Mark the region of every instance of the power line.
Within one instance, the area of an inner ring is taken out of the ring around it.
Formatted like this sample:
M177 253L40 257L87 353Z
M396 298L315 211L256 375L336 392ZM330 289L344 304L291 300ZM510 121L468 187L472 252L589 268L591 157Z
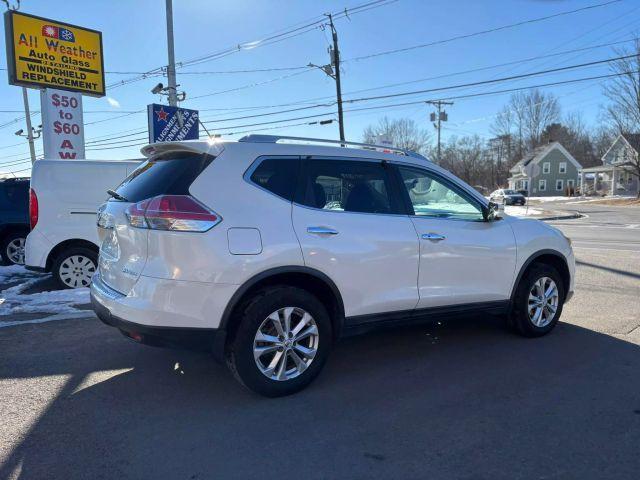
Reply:
M417 94L474 86L500 82L557 72L607 63L621 59L633 57L635 55L630 55L591 62L581 64L573 65L524 74L487 80L421 90L405 92L369 97L344 100L345 103L352 103ZM335 105L335 101L320 103L313 105L300 107L272 112L248 115L205 121L205 123L221 122L268 116L323 107L327 107Z
M443 97L442 100L452 100L469 98L508 93L517 91L576 83L615 77L639 72L622 72L617 73L553 82L499 90L493 91ZM232 126L228 127L221 127L216 130L241 128L255 126L312 118L316 118L320 116L334 114L337 112L324 112L324 113L267 122ZM416 100L407 102L377 106L355 108L345 110L345 112L353 112L387 108L391 107L421 104L428 100ZM205 123L216 123L214 122L202 122Z
M326 17L324 15L313 17L315 19L301 26L291 27L277 31L263 39L240 43L222 50L189 60L177 62L176 67L181 69L182 68L203 63L230 55L245 50L250 50L282 41L310 32L318 28L326 22ZM399 0L374 0L342 11L335 14L335 18L342 18L393 3ZM164 74L165 66L161 66L149 70L135 77L119 81L107 86L111 89L148 78L152 77L156 77Z
M526 20L502 26L471 33L459 35L445 39L407 47L384 51L352 58L344 60L344 62L357 61L393 54L444 44L463 39L471 38L477 36L492 33L499 31L518 27L524 25L540 22L592 9L608 6L623 1L621 0L612 0L607 2L588 6L568 11L560 12L556 14Z
M389 98L447 90L461 88L483 85L524 78L575 69L598 65L629 58L637 56L634 54L630 55L622 56L596 61L544 70L540 71L517 75L467 83L450 86L432 88L413 91L396 93L355 99L345 100L345 103L354 103L358 102Z
M476 93L446 97L445 100L463 99L508 93L536 88L564 85L615 77L639 72L633 72L624 72L559 81L493 91ZM296 121L335 115L335 111L318 114L258 123L238 125L217 128L216 131L227 130L231 130L264 125L272 125L280 123ZM423 104L426 100L413 101L375 106L354 108L345 110L345 112L357 112L391 108L412 105ZM147 144L147 142L129 144L113 147L108 147L100 148L103 145L99 143L93 145L98 148L89 148L88 151L127 148ZM140 139L130 139L127 142L136 142ZM251 131L257 131L260 129L252 129ZM279 125L282 129L286 126ZM274 129L279 127L273 127L268 129ZM126 142L116 142L117 144Z
M412 95L437 92L474 86L485 85L546 74L603 64L622 59L631 57L634 55L629 55L573 65L524 74L487 80L434 88L369 97L344 100L345 103L354 103ZM203 123L210 124L229 121L263 117L314 109L324 107L330 107L335 105L335 101L270 112L219 119L203 120ZM107 137L96 142L96 138L86 144L99 143L110 140L117 140L123 136L119 136ZM130 136L145 133L145 130L132 130ZM107 119L87 123L92 124L113 119ZM289 121L302 119L302 117L297 117L294 119L290 119ZM264 122L257 125L273 123L274 122ZM145 110L141 110L136 113L142 113ZM126 113L124 116L131 115ZM248 126L256 125L255 123Z

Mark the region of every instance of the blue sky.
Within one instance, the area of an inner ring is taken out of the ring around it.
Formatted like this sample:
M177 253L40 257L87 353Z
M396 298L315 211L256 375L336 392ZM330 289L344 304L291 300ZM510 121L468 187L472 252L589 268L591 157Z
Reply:
M337 21L343 65L342 76L345 100L364 97L454 85L605 59L614 55L609 46L524 63L357 93L350 92L445 75L539 56L631 39L640 18L640 1L625 0L606 6L523 26L428 47L356 61L350 58L436 41L595 4L606 0L577 1L509 0L429 0L400 0ZM327 113L314 119L282 121L278 129L259 132L330 138L338 138L337 124L293 126L286 125L336 117L328 107L249 119L221 120L295 107L245 109L298 102L325 97L330 102L335 94L335 83L318 70L290 70L236 74L188 74L184 72L216 72L232 70L282 68L328 63L329 30L317 29L274 44L249 49L178 70L178 82L188 95L182 107L199 109L211 132L241 132L273 127L279 124L246 127L242 125ZM366 0L238 0L232 1L174 0L175 49L177 61L189 60L269 36L272 32L313 21L323 13L361 5ZM166 64L165 0L67 0L63 3L40 0L23 0L21 11L102 31L106 72L143 72ZM108 89L106 98L84 97L86 142L101 141L103 145L87 143L87 158L139 158L139 146L127 146L146 134L134 134L147 128L145 105L166 100L150 93L152 87L164 78L154 77ZM455 100L443 136L476 134L489 138L491 120L510 95L505 94ZM496 84L345 105L345 110L396 103L433 99L606 74L608 66L603 65ZM600 105L604 104L600 80L547 88L559 97L563 112L580 111L589 125L597 125ZM24 123L19 112L0 112L0 172L27 169L28 150L26 141L13 135ZM428 105L415 105L345 113L346 138L360 141L363 129L385 115L393 118L410 117L430 129ZM6 79L0 83L0 110L22 110L21 88L8 85ZM107 73L107 86L136 75ZM39 111L39 93L30 89L31 109ZM5 48L0 49L2 67L6 67ZM41 121L36 114L34 126Z

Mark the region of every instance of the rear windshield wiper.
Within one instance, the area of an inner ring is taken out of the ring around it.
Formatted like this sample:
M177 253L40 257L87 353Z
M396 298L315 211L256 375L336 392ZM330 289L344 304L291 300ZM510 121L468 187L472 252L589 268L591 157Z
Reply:
M107 192L111 197L117 200L126 202L128 201L126 198L115 191L111 189L107 190Z

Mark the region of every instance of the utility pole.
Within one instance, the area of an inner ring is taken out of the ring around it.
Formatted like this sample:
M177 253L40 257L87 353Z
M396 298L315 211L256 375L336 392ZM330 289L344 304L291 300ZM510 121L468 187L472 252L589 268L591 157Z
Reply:
M32 164L34 164L36 160L34 140L33 130L32 128L30 111L28 97L27 89L24 87L22 87L23 100L24 104L26 122L27 130L27 137L29 145L31 160Z
M173 23L173 19L172 0L166 0L166 12L167 32L168 54L168 64L167 69L168 85L167 89L168 97L169 106L178 106L176 76L175 61L174 46Z
M426 101L425 103L433 105L437 107L437 113L431 113L430 118L431 121L434 122L434 126L437 130L437 162L440 163L441 157L441 122L449 120L446 111L441 110L443 105L453 105L453 102L449 102L441 100L435 100L433 101Z
M338 117L340 140L345 141L342 99L341 87L340 64L340 54L338 46L338 36L332 18L332 14L327 14L332 34L333 48L330 48L331 62L335 72L336 92L337 97Z

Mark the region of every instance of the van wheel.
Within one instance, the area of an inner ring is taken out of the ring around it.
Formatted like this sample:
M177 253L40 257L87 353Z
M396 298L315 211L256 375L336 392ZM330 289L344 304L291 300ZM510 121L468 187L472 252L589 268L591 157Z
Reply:
M26 237L26 233L22 232L12 232L5 237L0 244L0 249L5 264L10 265L23 265L25 260L24 260Z
M52 270L53 275L60 287L65 288L77 288L88 287L95 272L97 267L97 253L85 247L72 247L64 251L55 259Z
M537 337L547 334L555 327L561 315L565 296L564 286L561 277L555 268L545 264L538 264L531 267L525 274L518 285L510 318L510 323L517 333L527 337Z
M227 364L239 382L249 389L264 396L275 397L290 395L303 389L319 374L328 356L332 342L332 332L330 319L326 309L318 299L307 291L294 287L280 286L266 288L259 291L243 305L238 329L227 350Z

